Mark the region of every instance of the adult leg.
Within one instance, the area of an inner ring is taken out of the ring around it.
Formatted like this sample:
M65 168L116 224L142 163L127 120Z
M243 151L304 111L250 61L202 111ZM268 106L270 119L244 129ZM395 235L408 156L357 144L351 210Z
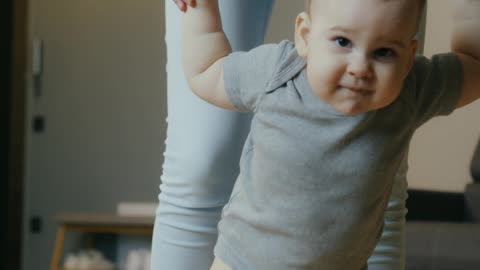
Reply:
M227 201L238 173L238 162L243 144L250 127L251 115L231 112L216 108L197 98L190 90L184 78L180 54L180 38L181 14L172 1L165 0L166 7L167 79L168 124L165 156L159 199L160 203L157 211L152 242L152 270L174 270L209 269L213 260L213 247L217 238L217 226L222 208ZM273 0L225 0L219 2L224 28L234 50L247 50L262 43L273 4Z
M385 214L384 223L384 229L381 238L368 262L368 270L405 270L405 218L407 211L405 204L407 197L407 186L406 175L408 167L407 163L407 159L405 159L396 176L395 176L393 188Z

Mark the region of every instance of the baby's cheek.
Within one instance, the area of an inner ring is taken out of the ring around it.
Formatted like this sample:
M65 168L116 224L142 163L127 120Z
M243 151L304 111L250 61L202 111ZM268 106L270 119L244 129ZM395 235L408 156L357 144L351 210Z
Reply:
M383 95L380 95L378 103L380 103L381 107L383 107L387 106L396 100L400 94L401 90L401 86L400 86L397 84L392 84L384 90L382 94Z

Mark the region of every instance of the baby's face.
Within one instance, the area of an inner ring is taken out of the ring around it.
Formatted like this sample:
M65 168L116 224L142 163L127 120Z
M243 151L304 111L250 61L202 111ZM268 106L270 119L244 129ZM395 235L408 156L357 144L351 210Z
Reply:
M297 18L296 41L299 54L307 60L307 76L314 93L340 113L348 115L353 115L387 106L397 98L413 61L417 43L413 38L416 28L416 0L317 0L312 2L310 15L303 13Z

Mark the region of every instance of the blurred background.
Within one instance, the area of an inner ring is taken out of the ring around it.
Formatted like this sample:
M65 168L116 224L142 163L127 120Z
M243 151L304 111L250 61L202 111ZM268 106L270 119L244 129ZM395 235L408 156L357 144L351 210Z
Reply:
M2 170L1 207L2 220L0 229L2 250L0 262L0 269L17 270L49 269L52 257L58 223L52 218L59 213L87 213L116 214L120 202L157 203L162 168L166 123L165 41L164 1L142 0L67 1L49 0L3 0L0 5L1 35L1 98L0 148ZM410 155L409 188L460 193L470 181L469 164L480 133L480 102L458 111L451 116L435 119L422 127L413 140ZM447 0L430 1L420 36L425 36L424 52L427 56L448 50L451 27L451 22ZM266 42L277 42L283 39L292 39L295 15L303 8L303 1L277 0ZM112 235L97 239L111 260L122 266L129 248L149 248L149 236ZM63 254L79 249L83 242L81 234L66 239Z

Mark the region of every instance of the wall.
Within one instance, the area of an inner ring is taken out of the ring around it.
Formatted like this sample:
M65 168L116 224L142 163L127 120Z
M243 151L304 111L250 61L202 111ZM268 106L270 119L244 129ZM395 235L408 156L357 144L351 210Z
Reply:
M280 41L284 39L293 40L294 34L294 29L295 19L299 12L303 11L303 1L279 1L277 0L274 8L269 27L265 41L267 43L272 43Z
M466 183L471 182L469 166L480 132L479 118L480 112L480 102L479 101L467 107L458 110L448 117L439 117L432 120L419 129L412 142L409 162L410 166L408 177L410 187L414 188L449 191L463 191ZM452 24L448 0L437 0L428 2L425 49L425 55L429 56L449 50Z
M104 0L61 1L53 0L29 0L29 37L44 40L44 56L41 95L35 95L30 80L27 92L25 185L23 238L23 270L48 269L53 248L56 225L52 217L58 213L71 212L115 212L117 203L121 201L156 201L163 157L166 109L164 20L164 2L151 0L132 1ZM32 118L41 116L45 119L44 130L35 132L31 129ZM40 230L30 231L29 219L36 216L41 222Z

